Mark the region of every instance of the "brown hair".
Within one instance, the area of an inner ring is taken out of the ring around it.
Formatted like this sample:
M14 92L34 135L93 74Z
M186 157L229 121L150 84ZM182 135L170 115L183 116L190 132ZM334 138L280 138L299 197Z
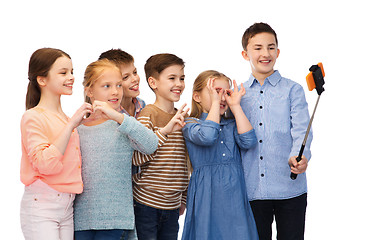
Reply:
M107 59L113 62L117 65L125 64L129 64L134 62L134 60L133 56L119 48L117 49L112 49L105 52L101 53L98 60Z
M157 54L152 56L147 60L145 65L144 68L146 76L147 84L150 77L153 77L157 79L162 71L168 67L175 65L185 66L185 64L183 60L175 55L173 54L165 53L163 54Z
M31 56L29 63L28 76L29 82L27 90L25 106L26 104L26 110L35 107L39 103L41 95L41 90L39 85L37 81L37 76L47 77L48 74L52 66L58 58L63 56L67 57L71 59L71 58L68 54L61 50L52 48L42 48L35 51Z
M85 90L88 88L92 87L95 82L100 78L105 70L112 69L116 70L120 73L120 77L121 75L120 70L116 64L107 59L104 59L96 61L88 65L85 71L84 77L83 84ZM86 102L91 103L90 99L86 94L84 90L84 94L85 100Z
M263 33L270 33L274 35L277 46L278 44L277 36L274 30L266 23L260 22L261 23L256 23L247 28L243 35L242 40L242 46L245 51L247 50L247 47L249 39L253 38L256 34Z
M225 75L217 71L213 70L208 70L199 74L195 80L193 86L193 93L196 92L200 92L206 87L208 79L211 78L215 78L226 79L229 83L230 87L231 85L231 79L229 78ZM202 106L197 102L193 99L192 98L192 103L190 117L194 117L199 118L201 115L203 111Z

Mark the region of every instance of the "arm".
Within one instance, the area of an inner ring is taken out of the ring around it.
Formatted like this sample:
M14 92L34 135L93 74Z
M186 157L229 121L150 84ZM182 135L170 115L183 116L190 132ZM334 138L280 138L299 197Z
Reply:
M87 103L84 103L75 113L67 124L66 126L60 134L59 137L54 140L52 144L56 146L59 151L60 151L63 155L67 147L72 131L84 121L84 117L87 113L91 113L92 112L92 108L91 104Z
M206 120L209 120L215 122L219 124L220 122L220 118L221 118L219 109L221 100L222 99L223 91L217 91L217 90L214 86L214 84L215 78L212 78L208 79L206 87L208 91L209 95L211 99L211 106L207 116Z
M144 154L151 154L155 152L158 146L158 138L156 134L152 131L139 122L134 118L130 116L125 116L124 120L117 130L123 134L127 135L130 140L130 143L134 150L136 150Z
M167 139L167 136L161 134L160 130L155 131L153 124L151 120L151 113L147 113L143 114L145 112L141 111L141 115L137 120L147 128L151 131L155 133L158 139L157 149L162 146ZM138 151L134 151L133 157L132 160L134 165L136 166L140 166L148 162L153 160L156 154L156 150L154 153L150 154L144 154Z
M289 164L293 173L299 174L305 172L307 168L308 162L311 157L310 145L312 140L312 131L310 131L303 154L301 162L297 162L295 158L296 158L299 152L304 139L309 121L310 120L308 111L308 107L303 89L299 84L295 84L290 92L291 108L291 126L292 124L291 133L293 141L291 152L289 156Z
M33 168L41 174L46 175L51 175L60 173L63 168L63 163L62 161L63 155L66 149L73 130L83 120L83 116L88 112L90 112L91 107L90 104L83 104L77 111L63 130L57 135L52 142L48 133L47 124L48 119L44 118L37 112L27 112L22 119L21 124L22 142L28 155L28 157Z
M225 98L230 108L230 109L234 116L236 121L238 134L241 134L249 131L253 129L253 128L250 122L244 113L241 107L240 102L242 97L245 93L245 89L242 83L239 91L235 80L233 82L234 86L234 90L227 90L225 93Z
M184 138L189 141L197 145L204 146L209 146L213 145L216 141L218 137L219 131L219 124L213 121L207 120L201 122L201 123L197 121L198 120L192 118L188 118L187 120L186 118L186 126L182 129Z

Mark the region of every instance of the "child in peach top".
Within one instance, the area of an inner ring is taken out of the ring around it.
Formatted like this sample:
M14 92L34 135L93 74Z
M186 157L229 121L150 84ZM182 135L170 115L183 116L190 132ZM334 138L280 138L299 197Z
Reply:
M83 189L80 166L81 160L79 145L79 137L74 129L83 121L85 115L93 110L90 104L84 103L76 112L71 119L64 114L61 107L60 99L61 95L71 95L74 79L71 59L68 54L60 50L51 48L43 48L34 52L30 59L29 66L29 83L26 98L26 111L21 120L22 153L21 166L21 180L25 185L25 191L21 204L21 221L22 229L25 239L52 240L56 239L67 240L73 240L73 201L76 193L81 193Z

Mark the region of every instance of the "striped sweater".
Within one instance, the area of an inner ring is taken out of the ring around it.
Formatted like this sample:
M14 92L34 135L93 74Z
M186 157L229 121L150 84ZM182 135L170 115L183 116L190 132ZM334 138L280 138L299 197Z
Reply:
M158 148L152 155L145 155L135 150L133 157L133 164L140 167L141 171L133 176L133 195L135 200L140 203L157 209L170 210L180 208L181 202L186 204L186 192L188 184L188 173L186 159L186 148L181 129L165 136L158 131L167 124L175 114L170 114L164 111L152 104L150 104L143 109L137 119L148 128L155 132L159 139Z

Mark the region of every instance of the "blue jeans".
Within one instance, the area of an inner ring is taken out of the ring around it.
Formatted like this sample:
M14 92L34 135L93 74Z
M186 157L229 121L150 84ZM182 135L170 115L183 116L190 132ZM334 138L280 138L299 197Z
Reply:
M129 231L121 229L116 229L112 230L95 230L75 231L75 240L127 240L128 238L128 233Z
M134 209L135 213L135 218L138 240L177 240L179 227L178 221L179 217L179 209L171 210L163 210L150 207L139 203L135 201Z

